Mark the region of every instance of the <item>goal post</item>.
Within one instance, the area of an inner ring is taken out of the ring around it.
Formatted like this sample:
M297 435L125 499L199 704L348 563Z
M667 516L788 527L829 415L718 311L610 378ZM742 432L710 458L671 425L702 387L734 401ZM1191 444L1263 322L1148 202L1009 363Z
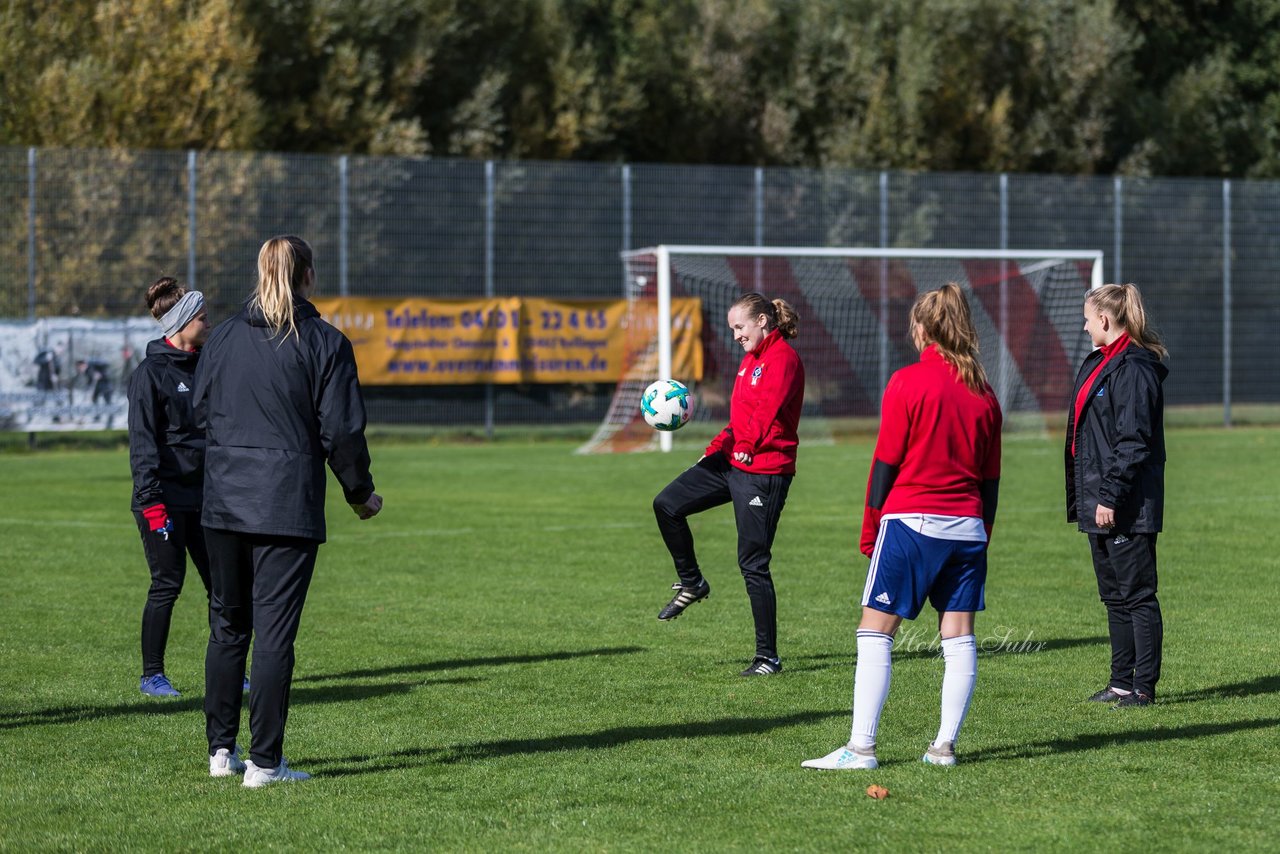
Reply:
M604 422L580 452L670 449L675 442L700 441L709 429L727 424L732 382L742 355L723 322L731 304L750 291L789 301L801 316L799 335L793 342L806 365L806 400L801 425L801 441L828 440L837 432L873 429L887 376L917 358L907 335L907 313L918 294L954 280L967 294L979 334L983 362L1005 412L1042 425L1046 413L1063 410L1075 366L1088 350L1088 340L1082 331L1081 306L1086 292L1103 284L1103 254L1100 250L857 248L706 246L665 244L621 253L631 314L649 321L629 324L628 363ZM678 436L649 430L639 416L639 392L659 377L677 379L694 388L702 430L685 428ZM701 302L704 375L696 385L691 377L673 377L673 296L697 298Z

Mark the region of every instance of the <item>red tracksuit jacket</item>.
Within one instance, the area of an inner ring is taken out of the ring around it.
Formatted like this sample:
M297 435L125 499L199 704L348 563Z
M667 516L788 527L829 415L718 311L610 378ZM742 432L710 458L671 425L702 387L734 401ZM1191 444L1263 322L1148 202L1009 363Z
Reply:
M997 481L1000 474L1002 416L998 402L988 387L986 395L973 394L932 344L922 352L919 362L894 372L884 392L879 433L869 483L860 544L862 553L871 556L882 516L893 513L920 513L983 518L984 510L981 489L984 481ZM897 469L883 506L873 508L872 493L878 465L883 473Z
M730 465L747 472L761 474L794 474L798 442L797 429L802 409L805 379L803 364L793 348L776 330L771 330L753 351L744 354L733 388L729 425L711 441L706 450L707 455L722 453L729 457ZM737 451L752 454L752 462L748 465L731 458Z

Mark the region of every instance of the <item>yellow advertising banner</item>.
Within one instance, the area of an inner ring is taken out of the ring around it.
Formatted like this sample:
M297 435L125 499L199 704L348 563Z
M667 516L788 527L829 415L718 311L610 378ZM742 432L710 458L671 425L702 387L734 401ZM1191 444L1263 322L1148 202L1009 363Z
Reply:
M650 302L635 303L630 312L626 300L563 300L521 297L465 299L326 297L312 300L325 319L345 333L353 345L362 383L372 385L498 384L615 382L634 366L656 376L656 307ZM697 298L672 299L674 379L701 380L703 369L701 305Z

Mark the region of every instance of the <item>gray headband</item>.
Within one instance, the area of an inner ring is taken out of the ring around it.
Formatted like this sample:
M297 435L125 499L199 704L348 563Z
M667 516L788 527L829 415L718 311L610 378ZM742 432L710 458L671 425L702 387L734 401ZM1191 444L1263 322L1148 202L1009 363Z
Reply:
M198 291L189 291L183 295L175 305L158 320L166 338L170 338L182 329L204 309L204 299L202 293Z

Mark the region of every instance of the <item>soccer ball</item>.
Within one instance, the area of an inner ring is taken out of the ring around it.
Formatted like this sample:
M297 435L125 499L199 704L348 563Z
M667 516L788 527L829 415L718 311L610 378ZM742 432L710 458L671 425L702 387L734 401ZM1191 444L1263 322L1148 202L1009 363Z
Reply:
M651 426L661 431L675 431L688 422L694 412L694 397L686 385L674 380L665 379L656 381L647 387L641 396L641 408L644 419Z

